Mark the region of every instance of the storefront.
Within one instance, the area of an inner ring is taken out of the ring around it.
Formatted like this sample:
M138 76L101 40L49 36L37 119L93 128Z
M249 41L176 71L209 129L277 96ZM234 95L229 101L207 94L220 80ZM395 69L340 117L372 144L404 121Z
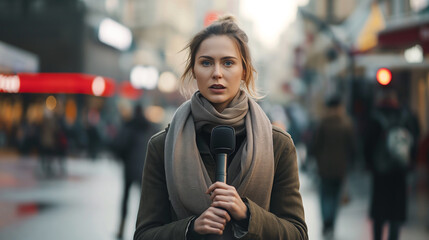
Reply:
M38 128L48 116L54 115L66 125L74 130L82 130L90 120L99 119L108 99L115 94L115 84L113 79L94 75L75 73L37 73L39 68L37 56L7 44L0 42L0 154L11 154L21 151L31 152L33 147L23 142L27 135L31 135L33 130Z
M78 137L84 134L75 134L76 130L78 132L84 131L89 123L94 125L99 123L100 118L106 104L106 100L114 94L115 86L113 79L93 75L72 73L19 73L14 75L0 74L0 118L2 137L2 148L16 151L18 150L28 153L33 151L35 147L25 141L30 131L25 130L28 128L39 128L47 118L54 117L59 124L63 124L72 133ZM73 139L73 144L75 148L84 145L86 139Z
M398 22L398 24L391 24L388 28L378 33L378 47L380 50L396 52L398 57L401 61L393 62L390 67L395 70L406 73L410 86L409 91L409 99L410 107L417 113L423 135L429 131L429 63L427 57L429 54L429 16L423 16L417 15L413 18L411 18L406 21Z

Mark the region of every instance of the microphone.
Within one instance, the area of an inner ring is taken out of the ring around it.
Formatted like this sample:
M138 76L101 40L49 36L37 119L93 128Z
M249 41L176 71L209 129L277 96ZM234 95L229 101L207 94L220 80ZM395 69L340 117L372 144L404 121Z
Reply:
M234 152L235 148L235 129L229 126L222 125L214 128L211 133L210 147L211 151L215 154L216 166L216 180L221 182L226 183L226 179L227 173L226 174L227 162L227 156Z

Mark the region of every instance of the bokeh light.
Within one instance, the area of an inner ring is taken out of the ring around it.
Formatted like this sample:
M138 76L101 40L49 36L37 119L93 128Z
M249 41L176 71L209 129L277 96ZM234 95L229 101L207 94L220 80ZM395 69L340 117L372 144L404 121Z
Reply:
M102 77L97 77L93 80L92 87L92 91L95 96L100 96L102 95L104 91L106 86L105 81Z
M382 68L378 70L377 73L376 77L378 82L382 85L388 85L390 82L392 78L392 76L391 72L387 69L386 68Z
M177 90L177 79L175 75L173 73L169 72L163 72L160 76L158 84L158 88L161 92L168 93L175 92L173 91Z
M145 110L144 116L151 122L156 123L161 123L164 119L165 114L165 110L160 106L148 106Z
M148 67L142 66L135 66L131 71L130 78L131 84L132 84L134 88L139 89L144 88L150 90L154 89L157 85L159 75L158 71L155 67L149 66Z
M54 110L57 104L57 101L55 97L51 95L47 97L46 102L46 106L49 110L53 111L51 110Z

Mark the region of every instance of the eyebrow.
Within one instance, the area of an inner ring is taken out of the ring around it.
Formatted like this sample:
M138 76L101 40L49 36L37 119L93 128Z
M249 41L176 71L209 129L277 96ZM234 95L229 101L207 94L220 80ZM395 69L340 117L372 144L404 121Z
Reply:
M231 56L224 56L226 57L222 57L221 60L230 59L238 59L237 57ZM198 59L202 58L206 58L211 60L215 59L213 57L209 56L201 56L199 57L198 58Z

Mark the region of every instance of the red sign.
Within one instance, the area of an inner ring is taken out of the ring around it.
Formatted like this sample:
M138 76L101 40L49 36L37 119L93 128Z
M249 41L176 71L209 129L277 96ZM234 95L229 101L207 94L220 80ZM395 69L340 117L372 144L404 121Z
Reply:
M115 90L115 83L113 79L94 75L74 73L20 73L16 75L4 75L0 74L0 92L17 93L57 93L80 94L84 94L108 97L113 95Z

